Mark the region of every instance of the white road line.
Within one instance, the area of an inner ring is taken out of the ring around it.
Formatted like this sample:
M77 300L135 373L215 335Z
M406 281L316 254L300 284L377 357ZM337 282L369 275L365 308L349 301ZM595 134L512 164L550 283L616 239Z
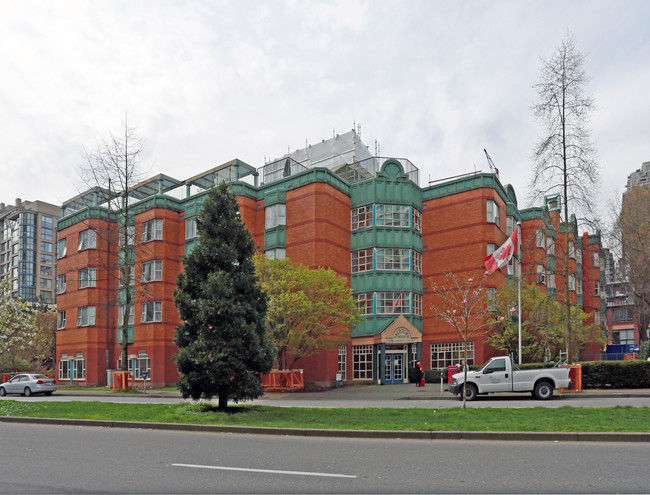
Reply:
M245 472L269 473L271 474L283 474L303 476L316 476L325 477L348 478L357 478L357 475L348 475L332 473L324 473L308 472L292 471L276 470L258 469L233 467L215 466L184 464L177 463L179 464L172 464L172 466L214 470L238 471Z

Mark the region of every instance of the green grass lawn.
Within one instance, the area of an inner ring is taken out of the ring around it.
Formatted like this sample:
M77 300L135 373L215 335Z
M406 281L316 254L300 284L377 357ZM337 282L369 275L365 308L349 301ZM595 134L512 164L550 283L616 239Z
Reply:
M228 413L218 412L209 403L157 404L121 404L97 402L39 402L27 403L4 399L0 403L0 416L11 416L88 419L177 423L302 428L377 430L458 431L586 432L650 432L650 408L619 406L612 408L575 408L566 406L559 408L519 408L515 409L497 408L401 409L378 409L374 408L356 409L295 408L262 406L233 406Z

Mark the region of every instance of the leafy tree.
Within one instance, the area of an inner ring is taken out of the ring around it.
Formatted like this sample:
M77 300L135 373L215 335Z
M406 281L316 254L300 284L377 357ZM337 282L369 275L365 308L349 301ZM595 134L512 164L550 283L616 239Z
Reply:
M498 295L490 297L484 285L488 275L487 271L481 280L477 280L476 276L465 279L451 273L446 273L443 285L433 284L432 292L438 299L431 309L433 317L449 324L457 331L464 344L464 361L467 365L467 342L479 331L489 327L497 321L504 321L505 317L498 313L499 306ZM465 377L463 388L463 408L466 408L465 385L467 381L467 366L463 366Z
M12 298L11 293L11 281L6 277L0 284L0 356L4 355L6 363L15 370L20 358L20 352L29 347L36 336L36 325L35 316L28 303L20 299Z
M36 333L29 349L29 356L37 369L38 371L53 369L56 363L56 330L57 316L56 312L48 311L37 314L35 319L36 329Z
M574 36L569 32L550 60L542 60L541 78L534 86L538 94L538 102L533 108L535 117L543 123L544 130L533 152L533 174L530 185L532 199L538 201L550 193L559 192L563 200L563 223L568 227L570 221L569 210L579 215L586 221L594 223L597 215L594 201L599 185L599 171L596 161L596 152L587 124L594 105L593 99L585 95L585 87L589 80L584 70L585 56L577 50ZM571 325L569 284L565 283L566 343L570 346L571 338ZM569 278L569 240L568 231L564 237L563 276ZM567 355L572 355L568 346Z
M217 396L220 410L227 410L228 400L237 401L259 397L263 394L260 375L269 372L276 352L265 331L266 298L255 275L253 261L254 245L250 234L241 222L236 199L225 183L210 190L197 223L199 238L199 244L183 258L184 272L179 274L174 298L182 323L176 330L175 342L180 352L174 356L180 375L178 386L183 396L197 400L202 397L208 399Z
M538 362L556 357L560 349L566 346L564 329L566 325L565 319L566 315L561 304L541 291L535 283L522 287L522 362ZM517 288L515 284L508 284L499 291L499 314L510 315L504 319L499 318L496 323L486 331L485 341L496 349L501 349L516 355L518 351L518 325L516 319ZM575 358L585 343L602 341L598 325L584 323L589 315L576 306L571 306L572 347L575 351Z
M277 361L279 369L292 369L296 361L305 356L311 355L323 349L337 348L348 341L351 329L361 321L360 314L354 303L351 290L347 285L345 279L337 275L330 269L321 268L315 269L292 262L288 259L268 259L259 252L254 258L255 268L263 289L269 298L269 305L267 313L267 332L277 347Z

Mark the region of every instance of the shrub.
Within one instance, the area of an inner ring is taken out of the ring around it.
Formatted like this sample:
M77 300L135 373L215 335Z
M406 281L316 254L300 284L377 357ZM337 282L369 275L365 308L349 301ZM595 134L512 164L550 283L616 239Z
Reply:
M640 343L639 350L639 359L644 361L648 359L650 356L650 341L645 341Z
M650 362L637 360L638 361L609 361L587 362L581 363L582 367L582 384L583 388L613 388L617 389L624 388L650 388Z

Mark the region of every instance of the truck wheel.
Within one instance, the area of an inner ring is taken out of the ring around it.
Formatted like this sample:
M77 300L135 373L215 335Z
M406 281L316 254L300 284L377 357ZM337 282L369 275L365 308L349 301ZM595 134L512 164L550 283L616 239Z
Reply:
M534 392L535 398L539 400L548 400L552 398L553 394L553 386L549 382L543 381L538 383L535 387Z
M465 386L465 397L466 401L472 401L476 398L478 394L477 387L473 384L470 383ZM461 400L462 398L462 393L461 394ZM462 392L462 388L461 391Z

